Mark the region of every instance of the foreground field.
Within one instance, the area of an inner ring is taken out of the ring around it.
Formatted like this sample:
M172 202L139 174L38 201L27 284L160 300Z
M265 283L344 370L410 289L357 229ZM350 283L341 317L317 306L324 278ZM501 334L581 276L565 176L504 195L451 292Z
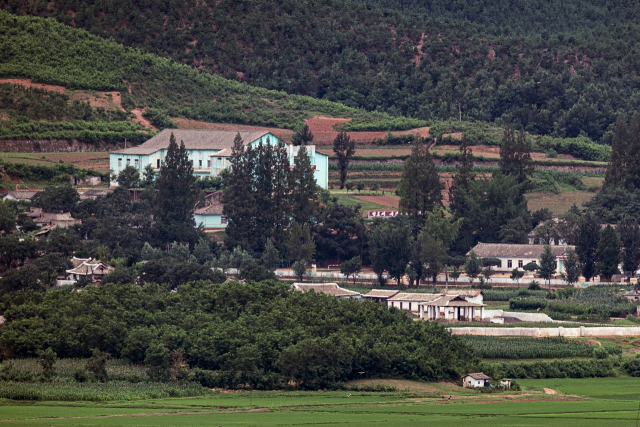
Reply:
M446 383L434 384L413 383L399 388L411 391L378 393L346 391L320 392L268 392L214 393L199 397L129 401L113 401L100 403L42 402L35 403L0 401L0 418L3 426L253 426L296 426L300 425L331 426L347 425L352 426L421 426L425 425L450 426L469 424L476 426L634 426L636 420L640 390L640 382L633 378L609 378L601 379L521 380L524 392L489 395L479 394Z

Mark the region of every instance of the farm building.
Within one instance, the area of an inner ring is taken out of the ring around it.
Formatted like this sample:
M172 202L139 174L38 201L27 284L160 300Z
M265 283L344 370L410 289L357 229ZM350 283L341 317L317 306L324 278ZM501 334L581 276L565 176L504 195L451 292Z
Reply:
M206 231L210 231L224 229L227 225L227 218L223 216L222 191L216 191L214 192L208 192L205 196L205 201L204 206L196 205L194 216L197 227L198 226L202 225Z
M400 291L392 290L384 290L374 289L366 294L361 295L364 299L385 303L391 298L396 295Z
M482 373L468 373L463 379L463 386L471 388L474 387L490 387L490 377Z
M30 201L35 195L44 190L18 190L14 191L9 191L5 193L2 197L2 201L11 200L26 201Z
M514 244L492 243L479 243L471 250L480 258L497 258L501 263L494 268L498 272L510 272L515 268L522 270L524 266L531 262L538 263L540 256L544 250L544 245ZM554 245L550 247L552 252L556 257L557 266L555 272L560 273L564 272L562 259L564 259L566 250L570 248L574 249L574 246L564 245Z
M476 289L445 289L440 292L441 295L446 296L459 296L464 298L467 302L482 304L484 299L484 294L482 290Z
M441 295L437 294L417 293L398 293L387 300L387 306L401 309L417 315L419 312L419 305L440 298Z
M624 295L630 303L631 302L636 302L640 301L640 293L638 290L634 289L625 292Z
M359 299L361 298L361 294L357 292L351 291L340 287L335 283L306 284L302 283L295 283L292 285L292 289L305 292L312 291L319 293L325 293L334 296L338 298L354 298Z
M427 320L437 320L442 319L446 321L463 321L470 322L477 319L481 321L484 317L484 308L486 305L482 303L468 301L464 296L452 295L436 295L439 297L429 302L420 303L418 307L420 319Z
M114 271L113 267L101 261L93 260L91 257L86 259L73 257L72 260L73 269L66 270L65 279L56 281L58 285L68 285L73 284L82 278L86 277L93 283L98 283L102 281L103 276Z
M244 142L245 146L256 146L260 143L276 146L281 142L285 145L291 166L294 166L294 159L298 152L299 148L285 143L269 132L259 131L220 131L173 129L165 129L142 144L138 146L110 152L110 168L116 175L127 166L133 166L142 172L147 165L151 165L157 172L167 153L171 134L173 133L179 145L183 141L194 170L195 175L201 177L213 177L218 176L220 172L230 166L229 160L235 137L239 133ZM325 190L328 186L328 156L316 151L313 145L307 147L317 184ZM111 181L111 186L117 186L117 182Z

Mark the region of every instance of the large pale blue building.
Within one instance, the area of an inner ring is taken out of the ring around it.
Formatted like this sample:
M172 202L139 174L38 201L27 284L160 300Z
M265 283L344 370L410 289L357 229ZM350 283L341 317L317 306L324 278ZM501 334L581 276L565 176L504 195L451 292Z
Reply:
M171 133L175 136L177 143L184 142L189 158L192 163L195 176L203 177L214 177L230 165L230 157L235 137L239 133L244 142L244 146L254 146L260 143L276 146L282 141L272 134L264 131L220 131L176 129L165 129L138 146L110 152L110 168L116 175L127 166L132 166L142 172L148 164L158 171L167 153ZM307 146L317 185L324 189L328 189L328 156L316 151L314 146ZM206 228L226 228L226 221L221 214L221 209L211 207L209 215L196 215L196 221L203 224ZM284 143L292 167L299 147ZM117 186L117 182L112 181L111 186Z
M282 141L269 132L241 131L220 131L173 129L165 129L150 139L138 146L110 152L110 168L116 175L127 166L134 166L142 172L148 164L158 171L168 150L170 136L173 132L178 144L183 141L194 169L194 174L201 177L216 176L224 169L228 167L235 136L239 133L244 142L245 146L254 146L260 143L276 146ZM312 166L315 170L316 183L325 190L328 186L328 156L316 151L314 146L307 146ZM284 143L292 167L299 147ZM117 186L117 182L111 182L111 186Z

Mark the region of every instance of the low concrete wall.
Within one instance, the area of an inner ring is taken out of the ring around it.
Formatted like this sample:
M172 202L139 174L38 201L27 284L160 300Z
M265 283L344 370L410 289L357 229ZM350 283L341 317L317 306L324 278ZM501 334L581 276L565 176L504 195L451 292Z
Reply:
M531 322L555 322L549 316L543 313L534 313L512 312L503 312L502 317L511 317L516 318L522 321Z
M531 322L556 322L547 315L543 313L533 313L513 312L509 312L502 310L484 310L484 315L485 319L491 318L502 317L510 317L518 319L522 321Z
M547 328L507 328L475 327L461 328L459 327L449 328L453 335L503 336L547 337L568 337L572 338L591 337L628 336L640 336L640 327L585 327L583 326L578 328L567 328L563 327Z

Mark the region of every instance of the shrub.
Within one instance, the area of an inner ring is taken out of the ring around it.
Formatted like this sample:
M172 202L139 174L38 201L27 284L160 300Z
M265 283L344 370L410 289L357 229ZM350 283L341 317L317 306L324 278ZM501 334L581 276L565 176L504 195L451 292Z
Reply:
M633 377L640 377L640 359L631 359L626 361L622 364L622 368L624 369L627 374Z
M95 348L92 351L92 355L87 361L85 368L88 372L92 374L95 380L99 382L104 382L108 381L108 377L106 369L106 365L109 355Z
M50 347L45 350L38 353L39 361L42 369L42 373L41 378L46 381L50 381L56 373L55 366L57 355Z
M593 349L593 355L595 359L604 359L608 358L610 354L607 350L606 348L601 347L597 347Z

